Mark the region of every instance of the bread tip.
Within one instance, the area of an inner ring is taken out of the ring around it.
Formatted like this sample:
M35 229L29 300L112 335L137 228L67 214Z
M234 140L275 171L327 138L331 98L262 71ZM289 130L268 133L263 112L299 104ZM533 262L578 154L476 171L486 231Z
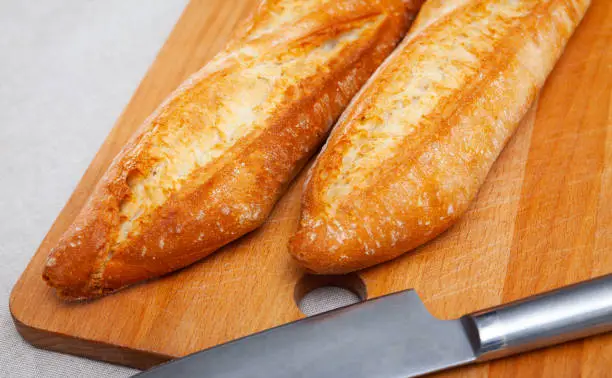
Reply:
M346 274L355 270L349 266L350 260L346 255L337 253L338 249L338 242L331 240L325 235L312 229L306 228L302 228L289 240L289 254L305 271L311 274L324 275Z

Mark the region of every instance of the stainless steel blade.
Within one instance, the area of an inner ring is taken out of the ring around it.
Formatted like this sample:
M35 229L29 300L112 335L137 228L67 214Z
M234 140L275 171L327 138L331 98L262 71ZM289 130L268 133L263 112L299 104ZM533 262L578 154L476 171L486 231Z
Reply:
M468 336L468 332L460 320L444 321L435 318L428 312L414 290L408 290L314 316L212 348L155 368L140 375L153 378L173 376L219 378L223 377L278 378L296 377L399 378L411 377L472 362L476 357Z

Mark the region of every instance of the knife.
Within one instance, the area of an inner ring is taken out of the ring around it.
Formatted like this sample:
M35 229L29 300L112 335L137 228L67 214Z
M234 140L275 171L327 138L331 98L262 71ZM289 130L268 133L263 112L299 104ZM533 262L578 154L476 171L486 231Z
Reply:
M465 316L455 320L439 320L430 315L414 290L408 290L370 300L303 319L214 347L162 365L136 375L140 377L155 378L161 377L254 378L320 377L359 378L363 377L398 378L413 377L471 363L486 361L601 333L612 330L612 274Z

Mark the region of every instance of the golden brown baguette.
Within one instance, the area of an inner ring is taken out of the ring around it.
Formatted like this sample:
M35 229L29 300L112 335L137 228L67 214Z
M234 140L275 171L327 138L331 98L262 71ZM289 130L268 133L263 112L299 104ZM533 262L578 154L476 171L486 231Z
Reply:
M139 281L165 274L195 262L222 246L261 225L290 181L325 138L330 128L352 97L406 33L411 16L409 10L419 2L395 0L269 0L262 2L254 15L240 29L224 50L172 94L144 123L136 134L113 161L79 215L50 254L42 277L65 299L93 298Z
M343 273L364 268L393 258L435 237L454 223L466 210L477 193L492 165L524 116L587 9L589 0L429 0L423 7L409 34L396 50L381 66L347 108L309 174L304 190L300 225L290 244L290 253L306 268L318 273Z

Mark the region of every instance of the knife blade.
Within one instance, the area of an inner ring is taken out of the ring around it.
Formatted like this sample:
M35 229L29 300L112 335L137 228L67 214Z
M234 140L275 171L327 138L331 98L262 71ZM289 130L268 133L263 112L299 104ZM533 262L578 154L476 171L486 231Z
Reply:
M414 290L409 290L381 297L307 318L211 348L159 366L135 376L153 378L176 376L217 378L236 377L264 378L287 377L359 377L401 378L417 376L475 362L484 361L612 330L612 274L547 293L461 317L455 320L440 320L430 314Z

